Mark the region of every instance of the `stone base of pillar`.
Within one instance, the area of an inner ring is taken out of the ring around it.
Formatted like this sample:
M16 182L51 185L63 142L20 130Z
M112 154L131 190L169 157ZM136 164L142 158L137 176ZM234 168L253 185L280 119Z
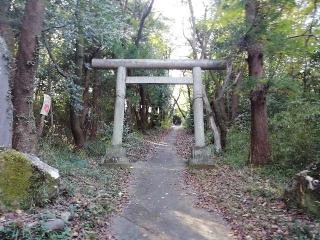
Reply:
M192 159L189 160L188 165L191 167L208 167L213 166L215 165L214 154L214 147L211 145L203 147L194 147L193 150L193 155Z
M121 146L111 146L107 148L107 149L105 157L102 161L102 164L105 165L111 165L115 166L126 167L130 166L130 164L129 160L126 156L126 150Z

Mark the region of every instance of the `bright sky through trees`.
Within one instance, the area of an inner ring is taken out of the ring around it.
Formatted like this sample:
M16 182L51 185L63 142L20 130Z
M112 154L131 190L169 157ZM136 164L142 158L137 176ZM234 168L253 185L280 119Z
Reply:
M191 50L190 46L185 37L185 36L190 37L191 32L190 27L190 14L188 5L180 0L156 0L154 4L154 9L156 13L167 19L166 23L169 28L169 30L166 37L170 43L170 47L172 48L171 59L179 59L188 58L190 54ZM203 13L203 7L209 0L197 0L193 2L196 17L200 17ZM180 96L179 103L182 108L187 107L187 101L186 96ZM170 73L171 76L181 76L182 72L179 70L171 70ZM179 90L182 86L176 86L173 93L174 97L177 98L179 94Z

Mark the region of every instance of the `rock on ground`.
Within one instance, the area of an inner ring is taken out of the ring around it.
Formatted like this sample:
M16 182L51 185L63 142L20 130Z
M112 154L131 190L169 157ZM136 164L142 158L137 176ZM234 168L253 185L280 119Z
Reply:
M298 173L286 188L284 198L286 202L289 207L299 207L304 209L308 212L315 215L320 218L320 163L312 165L307 169Z
M58 183L59 174L58 170L55 169L42 162L36 157L20 153L14 150L2 150L0 153L0 203L6 209L24 208L25 209L35 205L43 205L56 196Z

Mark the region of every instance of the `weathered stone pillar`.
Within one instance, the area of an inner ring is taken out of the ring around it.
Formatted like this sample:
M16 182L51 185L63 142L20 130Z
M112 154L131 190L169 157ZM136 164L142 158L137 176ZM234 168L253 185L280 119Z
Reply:
M112 141L112 145L107 151L106 156L105 163L128 164L130 161L126 158L126 154L125 150L122 146L123 131L124 121L125 105L126 83L126 68L121 66L117 69L116 92L116 98L114 116L114 123Z
M206 146L205 139L204 117L203 100L203 96L202 73L202 69L199 67L193 67L193 75L194 89L193 96L194 118L194 125L195 141L195 145L193 149L193 158L189 160L189 165L194 166L205 166L213 164L212 152L210 146Z
M126 78L126 68L124 67L119 67L117 71L116 90L116 100L115 104L114 121L114 126L112 140L112 144L113 146L117 146L122 145L123 130L124 120L125 104L126 84L125 82Z
M193 71L194 90L193 97L194 101L193 105L194 109L194 122L195 142L195 146L198 147L204 147L205 145L204 123L203 107L202 84L202 79L201 68L199 67L195 67L194 66Z
M9 62L10 54L7 48L7 46L3 38L0 36L0 147L10 148L12 144L12 121L13 117L12 108L11 96L9 80Z

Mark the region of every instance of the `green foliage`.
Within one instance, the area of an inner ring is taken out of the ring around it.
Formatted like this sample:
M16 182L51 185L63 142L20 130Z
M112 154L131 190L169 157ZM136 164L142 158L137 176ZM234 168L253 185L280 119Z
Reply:
M193 131L194 127L194 119L193 110L188 110L188 113L184 122L183 123L184 127Z
M139 147L140 146L141 146L143 138L142 134L138 132L132 132L128 134L127 135L124 139L124 141L123 146L129 151L133 151Z
M247 164L249 155L250 139L249 131L247 128L243 127L239 124L232 127L229 130L227 134L227 146L225 152L224 161L238 167L243 166Z
M49 232L40 224L33 228L27 227L15 222L12 223L4 226L5 227L0 227L0 239L5 240L19 239L20 240L62 240L70 238L71 236L69 229L63 230L65 231L55 232Z
M165 129L169 129L172 125L172 119L171 117L167 117L167 116L162 120L161 121L161 128Z
M104 156L106 152L107 142L103 139L97 139L95 140L87 141L86 145L85 146L85 151L88 155L89 156L96 158L98 158Z
M273 117L270 122L271 138L273 153L273 160L275 164L285 167L289 167L298 169L302 169L307 165L315 161L319 161L319 150L320 139L319 141L320 129L319 123L320 117L320 104L310 102L303 100L298 100L290 103L287 107L287 111L280 112Z
M305 225L301 225L298 221L294 221L290 228L290 235L296 236L295 237L295 239L303 240L312 239L319 239L320 237L320 233L317 233L315 236L312 232L310 228L310 226L303 224Z
M58 167L61 175L61 187L65 193L61 198L67 197L68 202L70 197L77 199L77 204L70 203L69 211L75 213L82 230L86 238L95 235L95 230L99 223L105 219L106 214L114 211L122 195L122 185L125 179L121 179L125 175L123 170L119 168L107 168L100 165L101 158L105 155L105 151L101 152L91 149L93 146L85 148L81 150L74 151L73 146L59 143L53 144L47 140L41 143L41 149L40 153L42 158L46 162L52 166ZM135 144L130 141L126 144L130 146ZM90 156L93 151L96 156ZM68 235L64 235L66 240ZM104 155L99 157L100 153ZM99 144L103 144L102 140Z

